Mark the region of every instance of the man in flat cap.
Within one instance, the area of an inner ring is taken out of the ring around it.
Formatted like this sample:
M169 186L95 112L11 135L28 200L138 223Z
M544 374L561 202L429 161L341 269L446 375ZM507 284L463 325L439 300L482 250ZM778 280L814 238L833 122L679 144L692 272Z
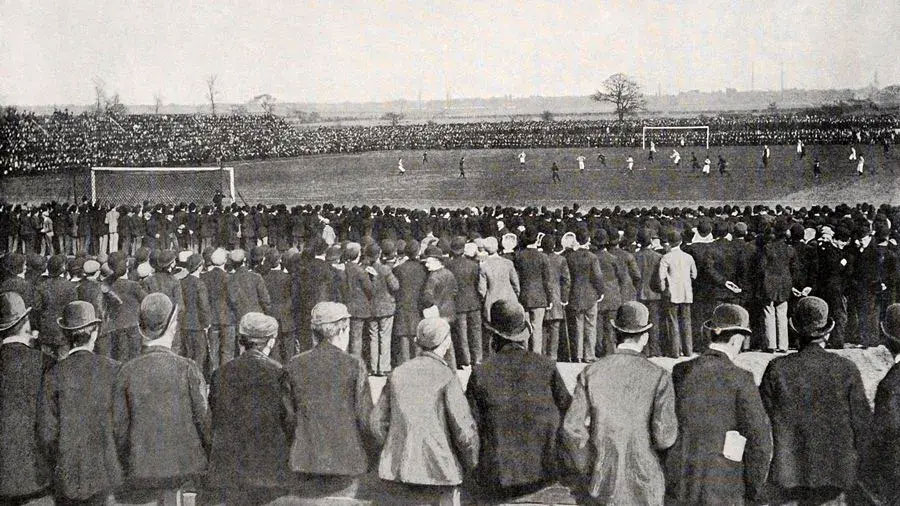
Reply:
M217 248L210 254L211 265L200 277L207 289L210 309L210 328L207 334L209 346L208 371L211 372L234 357L236 344L235 339L235 326L229 306L228 283L229 274L224 270L227 259L227 252L221 248Z
M750 334L749 314L743 307L733 304L721 304L714 309L711 319L703 324L709 338L709 347L697 358L676 364L672 374L675 391L679 433L675 445L667 452L667 499L673 504L735 504L752 503L764 487L772 454L771 427L752 374L732 363ZM731 453L732 442L745 441L743 452Z
M282 402L281 385L283 370L279 363L268 356L278 336L278 323L273 317L252 311L242 317L237 331L244 353L216 370L210 382L209 402L212 421L212 442L206 485L212 489L228 504L259 504L283 494L291 482L291 472L288 464L290 432L286 407Z
M90 302L74 301L65 306L58 321L70 348L69 354L45 374L39 400L38 433L43 450L53 465L54 494L58 504L105 504L109 495L121 482L122 472L118 459L113 432L112 399L114 381L121 365L112 359L94 353L101 322Z
M265 255L265 265L267 269L262 276L271 299L271 310L279 325L279 335L275 346L272 351L272 356L282 364L286 364L297 352L297 343L295 333L295 320L292 310L293 300L292 287L293 283L292 276L285 269L287 257L282 257L281 253L275 248L270 248Z
M14 292L1 292L0 299L0 382L3 386L0 390L0 503L22 504L31 499L44 495L50 483L51 466L38 446L38 438L35 430L38 413L38 403L42 374L52 366L53 359L36 348L28 316L31 312L20 295Z
M114 398L115 435L121 461L125 470L125 490L144 500L158 500L162 505L176 504L181 486L187 482L202 477L207 467L207 455L210 444L210 425L206 394L206 385L199 367L192 360L179 356L172 351L173 342L179 330L179 308L164 294L152 293L146 296L140 306L140 329L144 346L140 355L123 365L115 383Z
M825 502L839 497L856 484L861 459L869 447L872 415L864 390L860 372L856 365L848 359L823 349L834 326L825 301L816 297L806 297L799 300L790 319L790 326L797 337L801 351L771 360L766 368L760 387L763 404L771 420L775 445L769 481L777 487L771 500Z
M860 483L865 494L870 497L871 504L900 504L900 365L900 339L900 304L895 303L887 307L881 326L884 343L891 353L895 363L881 381L876 389L874 415L872 427L873 431L871 450L863 466L860 478Z
M372 430L382 447L379 464L379 477L387 482L388 490L402 498L411 497L440 504L459 504L458 486L462 483L463 476L477 466L479 450L478 431L455 370L451 369L443 358L451 346L449 323L444 318L424 318L417 327L417 344L421 351L420 355L393 370L371 415Z
M489 327L494 336L495 354L479 365L474 365L465 393L479 429L480 443L479 467L475 473L476 479L484 492L496 496L520 495L524 491L531 490L556 477L558 473L558 456L557 437L562 420L571 402L571 397L552 359L528 350L528 341L534 337L531 325L524 308L516 301L499 300L492 304Z
M312 333L316 342L315 347L294 357L285 367L284 395L293 412L293 441L290 453L290 466L293 471L311 477L316 477L321 484L338 488L368 471L374 456L374 445L368 429L368 420L373 404L365 366L361 358L348 353L350 315L345 305L334 302L318 302L311 312Z
M677 434L674 391L670 374L644 357L642 352L649 338L649 311L640 302L630 301L621 305L612 324L617 334L617 347L615 352L602 358L579 373L572 403L565 417L562 432L564 449L576 468L588 481L586 493L599 504L629 504L662 505L665 491L664 473L659 453L674 445Z

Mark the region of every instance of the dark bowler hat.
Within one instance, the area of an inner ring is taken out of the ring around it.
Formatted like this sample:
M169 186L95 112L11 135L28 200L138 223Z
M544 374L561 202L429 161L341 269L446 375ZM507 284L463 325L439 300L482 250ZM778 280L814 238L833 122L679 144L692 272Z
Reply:
M900 303L893 303L886 310L884 319L880 324L882 332L888 340L892 341L896 344L900 344Z
M823 299L812 296L800 298L795 307L793 314L789 321L791 328L800 335L815 338L822 337L830 333L835 324L834 320L829 317L829 309L827 304Z
M61 317L57 319L57 324L61 329L71 331L78 330L92 325L102 323L96 316L95 310L92 304L84 301L74 301L67 304L64 309Z
M201 255L195 253L188 257L185 267L187 272L191 273L203 265L203 259Z
M516 342L527 342L532 334L532 329L530 323L526 317L524 308L516 300L510 300L500 299L491 304L489 315L490 320L486 327L494 334L506 340Z
M745 308L735 304L721 304L715 308L711 319L704 322L703 327L717 335L729 331L738 331L748 334L752 334L749 324L749 314Z
M160 270L164 269L173 264L176 260L177 256L174 250L164 250L159 253L157 260L157 265Z
M30 313L32 308L25 306L25 302L19 294L11 291L0 293L0 331L4 331L13 327L17 324Z
M67 259L65 255L54 255L49 259L47 268L49 277L57 277L61 275L65 272L66 268Z
M645 305L636 301L631 301L623 304L617 311L615 320L611 320L611 325L619 332L625 334L641 334L650 329L653 325L649 321L649 311Z
M386 240L381 241L382 258L386 261L391 261L396 259L397 253L397 247L395 241L388 239L384 239Z
M139 329L145 340L153 340L159 338L168 328L177 309L177 305L172 302L166 294L158 293L153 293L146 296L141 303L140 307L139 322Z

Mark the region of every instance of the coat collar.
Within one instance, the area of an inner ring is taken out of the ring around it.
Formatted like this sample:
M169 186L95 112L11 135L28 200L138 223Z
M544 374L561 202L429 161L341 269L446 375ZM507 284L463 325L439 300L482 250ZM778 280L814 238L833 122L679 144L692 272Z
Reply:
M169 347L158 345L153 345L149 346L145 346L142 350L141 354L164 353L166 353L174 355L175 353Z
M642 356L642 354L641 353L637 351L632 349L626 348L617 347L615 351L615 354L625 355L638 356Z

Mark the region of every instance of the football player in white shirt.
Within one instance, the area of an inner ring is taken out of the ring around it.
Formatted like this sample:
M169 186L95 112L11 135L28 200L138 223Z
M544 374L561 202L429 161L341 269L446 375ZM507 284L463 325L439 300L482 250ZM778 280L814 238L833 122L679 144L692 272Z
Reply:
M865 158L864 157L860 155L858 158L857 169L857 175L860 175L859 176L863 175L864 169Z
M681 155L680 154L677 150L673 149L672 153L670 156L676 169L680 166Z
M523 150L518 156L520 169L524 170L526 167L526 154Z
M579 171L583 172L585 169L585 158L583 155L579 155L576 159L578 163Z
M403 165L403 161L401 156L399 159L398 157L398 174L401 175L405 174L405 169Z
M633 158L629 155L626 159L626 167L629 172L633 172L633 168L634 162Z
M656 151L655 143L651 140L650 142L649 155L648 160L653 162Z
M708 157L704 160L704 164L702 169L702 173L708 175L710 174L711 162L709 158Z
M850 161L854 161L857 160L857 153L855 147L851 147L851 152L849 158Z

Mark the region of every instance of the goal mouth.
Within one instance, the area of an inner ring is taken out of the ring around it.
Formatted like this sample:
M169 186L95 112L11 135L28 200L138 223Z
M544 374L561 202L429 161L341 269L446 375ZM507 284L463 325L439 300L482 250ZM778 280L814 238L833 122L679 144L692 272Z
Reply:
M233 202L236 194L233 167L92 167L90 171L91 199L92 203L107 202L118 204L139 204L145 201L168 204L187 203L204 204L211 203L219 190L225 198Z
M646 126L642 127L642 150L647 149L648 139L648 132L669 130L694 131L705 130L705 145L706 149L709 149L710 137L709 125L685 125L683 126ZM669 142L666 142L665 145L673 145Z

